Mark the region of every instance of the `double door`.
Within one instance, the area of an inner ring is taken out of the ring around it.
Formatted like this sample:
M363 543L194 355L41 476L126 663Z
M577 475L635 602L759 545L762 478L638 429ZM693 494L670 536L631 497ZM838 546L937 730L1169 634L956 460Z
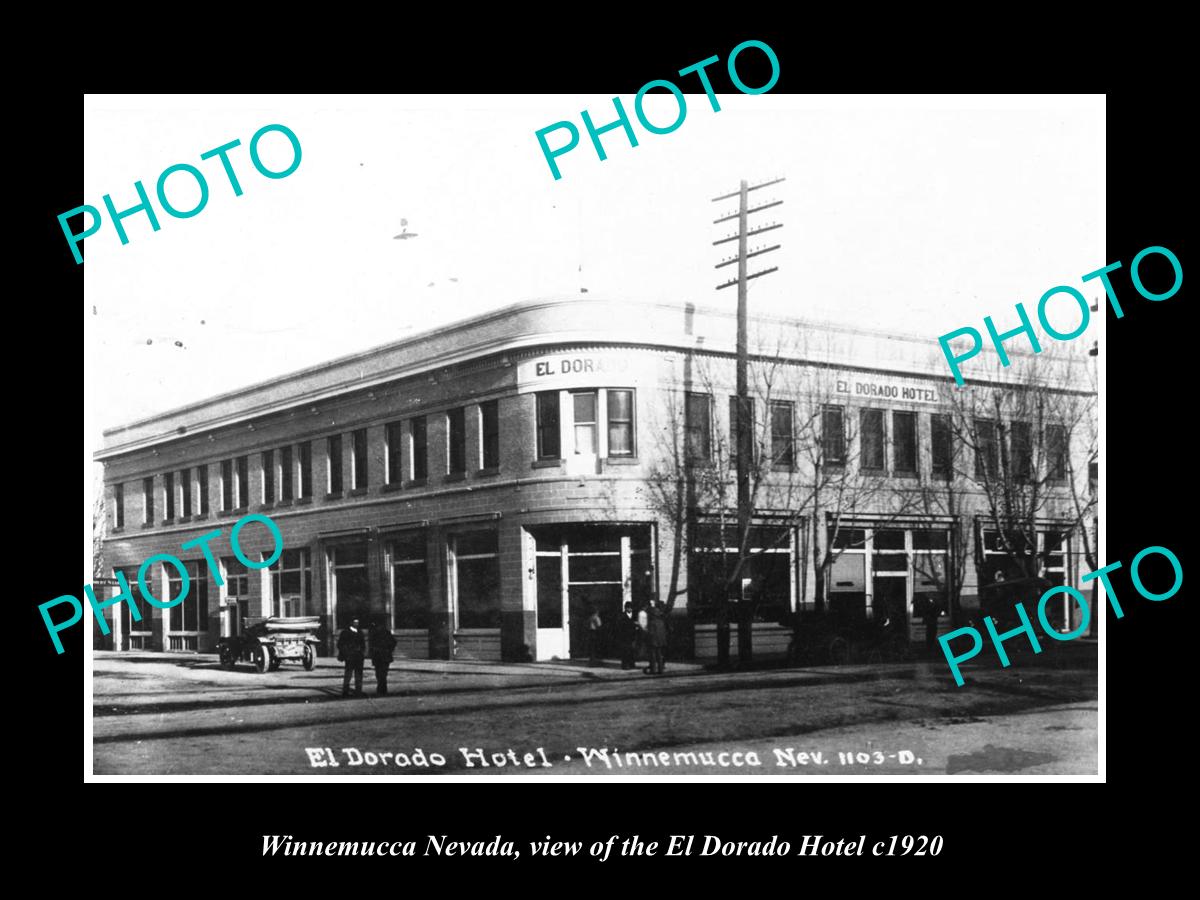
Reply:
M537 659L600 657L614 659L621 656L623 607L628 602L639 608L648 604L651 598L652 568L650 553L649 526L617 526L591 525L545 528L532 531L536 545L538 597ZM599 628L594 628L593 613L599 616Z

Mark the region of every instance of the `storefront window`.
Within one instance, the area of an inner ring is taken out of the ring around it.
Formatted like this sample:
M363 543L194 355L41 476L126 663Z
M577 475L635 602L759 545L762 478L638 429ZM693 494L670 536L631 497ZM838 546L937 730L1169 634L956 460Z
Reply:
M270 567L272 588L272 615L289 617L302 616L307 605L307 601L311 594L311 571L309 563L309 552L306 547L301 549L284 550L279 559Z
M340 628L346 627L354 617L364 621L370 612L369 599L369 588L366 563L368 546L364 543L340 545L330 548L329 553L333 578L333 588L335 604L336 626Z
M131 569L114 569L114 575L119 572L126 577L132 602L143 618L139 621L134 621L130 611L130 602L123 602L118 605L120 610L123 635L128 636L135 633L148 636L152 628L152 608L144 599L137 579L138 569L135 567ZM136 647L132 642L128 649L141 649L142 645L140 636Z
M226 636L242 634L244 626L244 620L248 612L250 578L247 566L235 557L223 557L221 561L224 581Z
M457 625L458 629L483 628L498 628L500 624L500 576L498 550L498 537L495 531L461 533L454 538L454 562L456 570L456 597Z
M689 613L699 622L715 622L717 607L727 592L730 601L729 614L735 621L740 611L736 605L742 601L752 605L754 621L789 623L793 609L792 584L793 555L792 529L767 526L751 526L748 553L737 578L732 577L737 565L739 552L736 526L726 526L723 543L721 527L715 524L697 525L689 560Z
M168 630L174 632L186 631L190 632L207 630L208 604L208 586L207 561L184 561L190 581L188 593L182 602L168 609ZM179 596L183 589L181 573L174 565L166 565L169 598L173 599ZM184 649L174 647L170 649Z
M427 560L426 555L426 535L424 531L416 531L397 538L391 543L391 583L393 602L393 627L397 629L428 629L430 603Z

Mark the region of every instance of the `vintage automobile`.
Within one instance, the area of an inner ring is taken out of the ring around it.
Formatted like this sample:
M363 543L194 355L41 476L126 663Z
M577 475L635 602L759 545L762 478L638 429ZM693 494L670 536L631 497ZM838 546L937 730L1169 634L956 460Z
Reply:
M911 645L902 619L871 620L826 614L809 613L801 616L788 650L788 662L793 665L844 665L852 663L865 663L870 664L905 661L912 658Z
M239 662L252 662L259 673L277 670L284 661L300 662L308 672L314 668L320 640L317 633L321 627L320 617L315 616L299 617L272 617L247 620L247 626L241 635L223 638L217 643L221 665L230 669Z
M1015 607L1020 603L1031 617L1039 599L1045 591L1051 587L1051 583L1044 578L1038 577L1020 577L1012 579L998 581L981 586L979 593L980 603L978 622L974 623L982 633L984 629L983 618L992 617L997 630L1006 630L1022 625Z

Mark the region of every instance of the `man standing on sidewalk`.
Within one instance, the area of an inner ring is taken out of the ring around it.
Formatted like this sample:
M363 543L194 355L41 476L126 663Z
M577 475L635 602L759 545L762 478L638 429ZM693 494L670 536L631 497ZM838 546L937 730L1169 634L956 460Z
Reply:
M387 681L389 668L394 656L394 649L397 642L385 620L381 619L376 621L370 632L370 653L376 678L376 693L382 696L388 693Z
M619 622L619 633L618 638L621 650L621 663L622 669L634 669L638 639L638 625L634 613L632 603L625 603L622 616Z
M600 658L600 645L601 629L603 624L597 607L593 605L587 622L588 634L589 660L590 664L596 664Z
M365 641L358 618L354 618L349 627L342 630L338 642L338 659L344 662L344 675L342 697L350 697L350 680L353 672L355 683L355 695L362 696L362 688L365 648Z
M645 670L647 674L663 674L665 670L664 663L664 656L667 643L667 627L665 613L662 603L658 601L651 606L648 616L647 635L647 640L649 652L649 667Z

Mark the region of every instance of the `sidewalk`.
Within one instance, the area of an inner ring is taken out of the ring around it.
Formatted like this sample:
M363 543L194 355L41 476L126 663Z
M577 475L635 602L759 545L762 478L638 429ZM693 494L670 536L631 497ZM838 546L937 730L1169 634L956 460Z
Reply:
M390 667L391 672L406 671L434 674L486 677L527 677L540 678L553 677L601 679L647 677L644 672L645 662L639 662L633 669L623 670L619 660L601 660L596 665L584 660L559 660L531 663L513 663L467 659L449 660L397 658ZM93 651L97 674L102 670L102 663L113 662L165 665L187 669L225 671L232 674L249 672L258 674L250 663L240 663L231 670L222 669L217 653L133 651ZM666 672L672 675L701 673L707 670L703 663L672 661L667 664ZM342 672L343 664L332 657L318 657L314 672L331 669ZM290 671L304 671L297 663L282 666L276 673L263 673L262 677ZM372 667L368 658L364 671L369 673Z

